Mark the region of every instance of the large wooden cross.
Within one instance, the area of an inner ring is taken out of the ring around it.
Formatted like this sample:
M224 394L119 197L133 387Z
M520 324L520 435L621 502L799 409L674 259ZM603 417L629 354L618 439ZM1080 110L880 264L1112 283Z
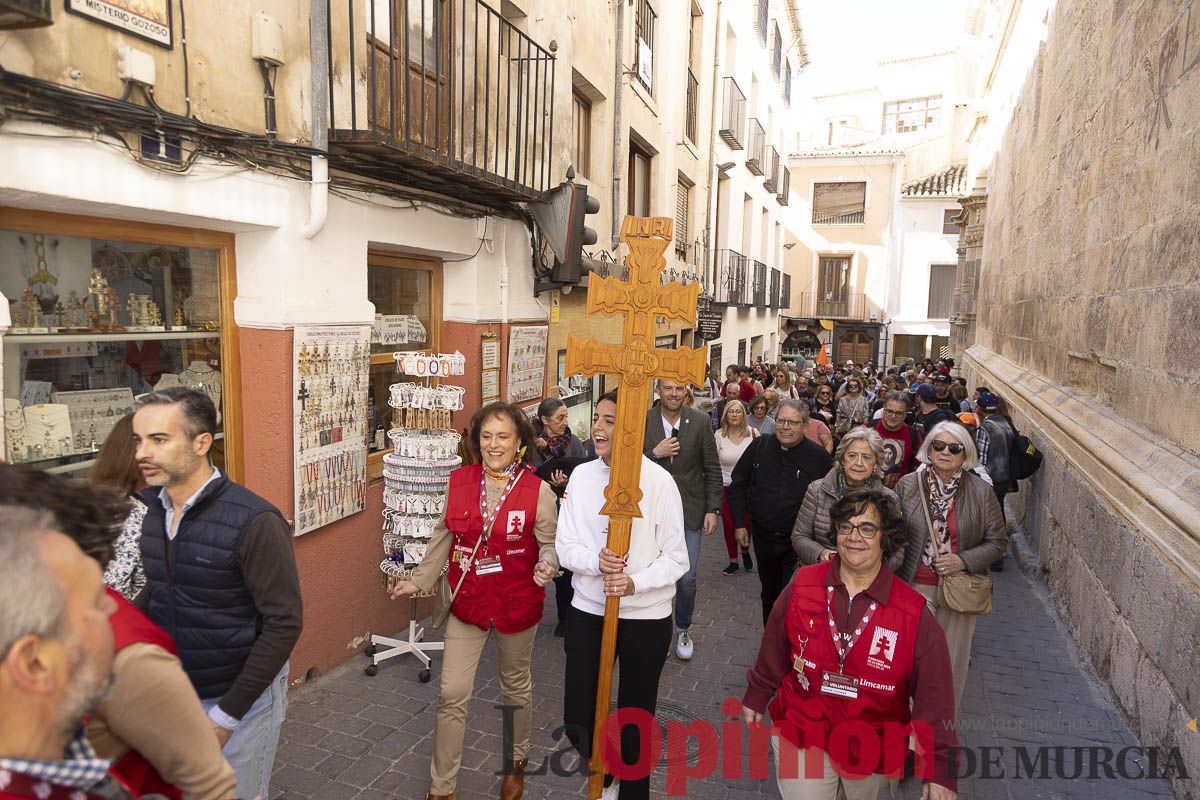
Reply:
M610 344L568 336L567 374L616 374L620 379L615 433L612 442L611 475L602 512L609 517L607 547L622 556L629 551L632 518L640 516L640 476L646 420L653 380L658 377L702 386L706 375L707 348L654 349L656 317L695 324L699 285L661 284L661 274L666 264L663 255L672 238L673 219L662 217L645 218L625 216L620 238L629 248L629 280L591 275L588 293L587 314L625 315L623 341ZM600 798L605 771L603 734L611 701L613 669L620 597L606 598L588 789L589 798Z

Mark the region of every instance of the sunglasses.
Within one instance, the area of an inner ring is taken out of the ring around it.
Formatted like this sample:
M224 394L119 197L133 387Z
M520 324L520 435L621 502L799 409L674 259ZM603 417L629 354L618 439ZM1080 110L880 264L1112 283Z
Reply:
M965 448L961 443L950 443L940 440L935 440L930 443L930 447L936 452L941 452L948 450L953 455L957 455L963 452Z

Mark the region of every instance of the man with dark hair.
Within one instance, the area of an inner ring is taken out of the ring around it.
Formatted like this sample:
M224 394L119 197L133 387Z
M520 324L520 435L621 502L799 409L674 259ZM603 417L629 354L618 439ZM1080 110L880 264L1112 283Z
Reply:
M142 496L148 507L140 545L148 584L137 602L152 620L173 636L183 666L202 700L226 759L236 771L238 797L269 796L269 779L285 711L289 656L302 630L302 602L290 528L278 510L213 467L209 460L217 419L214 403L203 393L192 388L174 387L139 398L133 422L137 462L150 488Z
M735 527L735 536L743 549L753 542L761 587L762 609L764 624L774 603L796 567L797 557L791 543L791 532L809 484L824 477L834 464L824 447L805 437L806 406L802 400L783 400L778 407L775 435L762 435L752 441L734 468L727 494L731 518L744 521L749 515L753 537L745 527Z
M936 372L933 377L935 393L934 403L937 407L954 414L958 413L957 405L950 393L951 380L947 372Z
M103 588L100 566L59 530L51 514L11 505L0 505L0 710L0 798L80 797L90 800L102 796L120 799L135 797L109 775L109 761L97 757L80 728L84 717L99 705L111 687L114 644L108 618L117 608Z
M986 470L992 482L992 487L999 503L1002 514L1006 518L1004 498L1012 489L1014 483L1011 479L1009 462L1014 440L1017 434L1011 422L1001 411L999 397L989 391L982 391L977 404L980 422L975 434L980 463ZM992 565L992 569L998 571L1003 569L1003 556Z
M938 406L936 389L928 383L917 384L912 391L916 401L916 407L914 413L914 421L919 433L923 436L941 421L957 421L957 417L945 409Z

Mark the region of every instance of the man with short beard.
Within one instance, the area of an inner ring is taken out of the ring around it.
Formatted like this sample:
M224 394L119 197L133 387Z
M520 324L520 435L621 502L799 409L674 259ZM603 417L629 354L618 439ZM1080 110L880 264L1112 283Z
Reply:
M269 796L269 782L286 705L288 660L302 629L302 602L290 528L280 512L268 502L232 481L209 461L217 419L214 403L203 392L183 386L145 394L137 402L133 423L137 462L149 487L141 496L148 507L140 543L148 586L137 599L146 614L173 637L181 661L207 713L225 757L237 775L237 797Z
M71 539L56 530L50 514L14 506L0 506L0 710L0 777L0 798L114 798L121 800L135 797L108 774L109 762L98 758L82 732L83 717L100 704L111 686L114 643L108 617L117 607L103 587L99 564L87 557Z

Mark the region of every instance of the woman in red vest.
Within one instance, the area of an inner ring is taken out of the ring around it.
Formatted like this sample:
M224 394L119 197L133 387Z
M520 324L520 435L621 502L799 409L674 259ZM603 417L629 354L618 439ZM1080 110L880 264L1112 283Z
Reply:
M393 599L431 591L448 561L447 577L452 589L458 587L445 628L445 647L433 745L430 800L452 800L456 795L456 778L461 762L467 710L480 657L491 632L495 632L502 694L505 705L516 706L513 753L506 753L500 795L503 800L516 800L522 796L532 708L531 657L538 621L543 617L544 587L559 570L553 542L557 519L555 496L549 484L539 479L524 457L536 452L531 424L519 407L504 403L491 403L474 414L467 443L477 463L451 472L445 515L433 532L424 558L409 581L399 581L392 592Z
M945 638L922 596L894 575L885 560L904 546L905 526L895 497L876 489L859 489L845 493L829 510L838 553L820 564L801 568L773 606L743 701L745 721L752 725L760 723L769 704L780 794L786 800L873 800L891 796L894 781L900 777L908 750L909 724L916 735L918 752L925 754L916 771L926 782L921 798L949 800L956 797L956 781L949 754L955 745L953 681Z

